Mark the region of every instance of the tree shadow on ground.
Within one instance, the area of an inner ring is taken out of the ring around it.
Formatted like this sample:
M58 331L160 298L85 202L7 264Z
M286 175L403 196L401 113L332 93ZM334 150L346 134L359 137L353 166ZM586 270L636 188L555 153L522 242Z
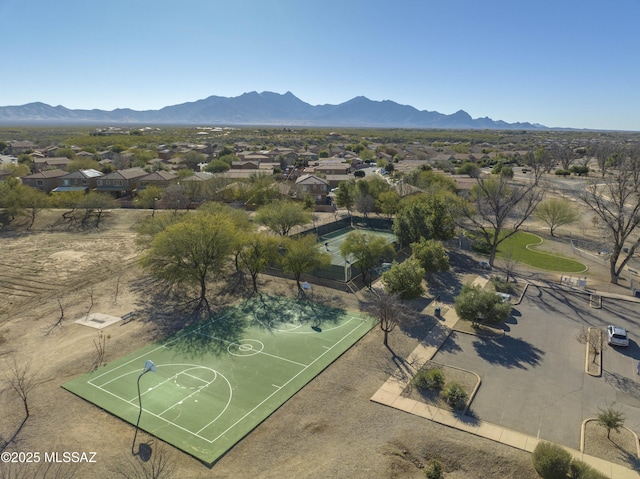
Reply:
M492 364L502 366L510 369L515 368L525 369L537 366L545 353L528 342L521 339L508 336L504 336L499 338L479 338L472 343L480 357Z
M275 331L283 325L291 324L296 325L307 325L321 330L322 326L328 324L336 324L343 318L345 311L342 309L325 305L310 300L288 298L281 296L274 296L262 294L258 294L241 303L237 307L248 319L249 325Z
M636 407L640 407L640 384L636 382L633 378L626 377L617 373L611 372L603 369L602 373L604 381L616 390L627 396L627 398L624 402L632 405Z
M438 352L454 354L462 352L462 348L456 343L457 333L453 332L450 333L445 326L437 325L429 336L424 339L421 343L423 346L430 347L438 347Z
M482 421L474 410L470 406L465 413L458 415L458 419L460 423L471 426L477 427L481 425Z
M234 307L213 314L207 319L185 329L169 339L164 347L177 350L186 357L195 358L200 357L205 354L219 355L225 353L242 339L249 322L245 312L238 308Z
M237 297L223 294L215 294L215 303L209 302L210 311L198 309L197 293L193 288L172 286L163 281L147 276L132 282L131 289L139 299L134 312L136 317L148 322L153 328L153 333L156 339L164 339L209 318L209 313L213 314L233 304Z

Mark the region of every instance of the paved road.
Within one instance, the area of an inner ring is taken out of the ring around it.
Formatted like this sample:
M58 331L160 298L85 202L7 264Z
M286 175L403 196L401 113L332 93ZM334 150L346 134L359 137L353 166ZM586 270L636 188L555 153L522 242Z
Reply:
M640 358L640 349L632 333L637 332L640 342L640 304L604 299L602 309L590 308L588 295L578 294L554 287L544 288L530 286L523 301L513 309L513 316L505 326L505 335L497 339L484 339L462 333L454 333L437 353L433 360L475 371L482 379L482 385L470 409L479 419L578 449L580 438L580 427L583 420L597 415L598 410L614 402L627 415L626 426L640 434L640 380L635 368ZM603 352L603 377L593 377L584 373L585 347L574 339L583 327L594 326L605 328L608 323L618 324L628 328L632 334L632 344L626 351L611 347Z

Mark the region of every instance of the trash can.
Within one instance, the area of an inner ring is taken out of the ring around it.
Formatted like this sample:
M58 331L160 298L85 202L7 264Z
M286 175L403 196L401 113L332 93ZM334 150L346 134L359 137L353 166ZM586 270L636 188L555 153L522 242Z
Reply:
M439 317L441 313L441 309L440 307L436 307L434 311L435 316Z

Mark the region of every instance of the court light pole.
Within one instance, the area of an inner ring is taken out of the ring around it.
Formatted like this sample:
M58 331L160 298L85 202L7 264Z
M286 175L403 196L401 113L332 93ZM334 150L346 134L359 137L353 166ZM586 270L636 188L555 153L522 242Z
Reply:
M140 381L143 375L150 371L152 372L156 372L156 367L152 360L146 360L143 371L138 377L137 382L137 387L139 403L139 414L137 419L135 432L133 441L132 446L132 455L135 455L135 444L139 427L139 423L141 418L142 411L141 398L140 385Z

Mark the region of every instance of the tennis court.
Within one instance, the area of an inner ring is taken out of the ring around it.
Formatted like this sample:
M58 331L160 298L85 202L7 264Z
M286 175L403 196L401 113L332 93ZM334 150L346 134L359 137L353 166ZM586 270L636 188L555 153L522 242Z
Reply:
M317 247L331 255L331 264L343 266L354 263L354 258L350 257L344 258L340 252L340 247L350 233L355 232L363 233L370 235L380 236L384 238L390 243L396 242L396 236L392 231L376 229L358 226L348 226L318 237L319 245Z
M140 401L143 407L139 427L210 465L349 348L373 326L373 320L367 316L310 302L279 297L262 296L248 300L195 327L187 329L163 342L145 347L104 367L64 384L64 388L134 425L138 418ZM152 360L157 370L142 375L146 360Z

